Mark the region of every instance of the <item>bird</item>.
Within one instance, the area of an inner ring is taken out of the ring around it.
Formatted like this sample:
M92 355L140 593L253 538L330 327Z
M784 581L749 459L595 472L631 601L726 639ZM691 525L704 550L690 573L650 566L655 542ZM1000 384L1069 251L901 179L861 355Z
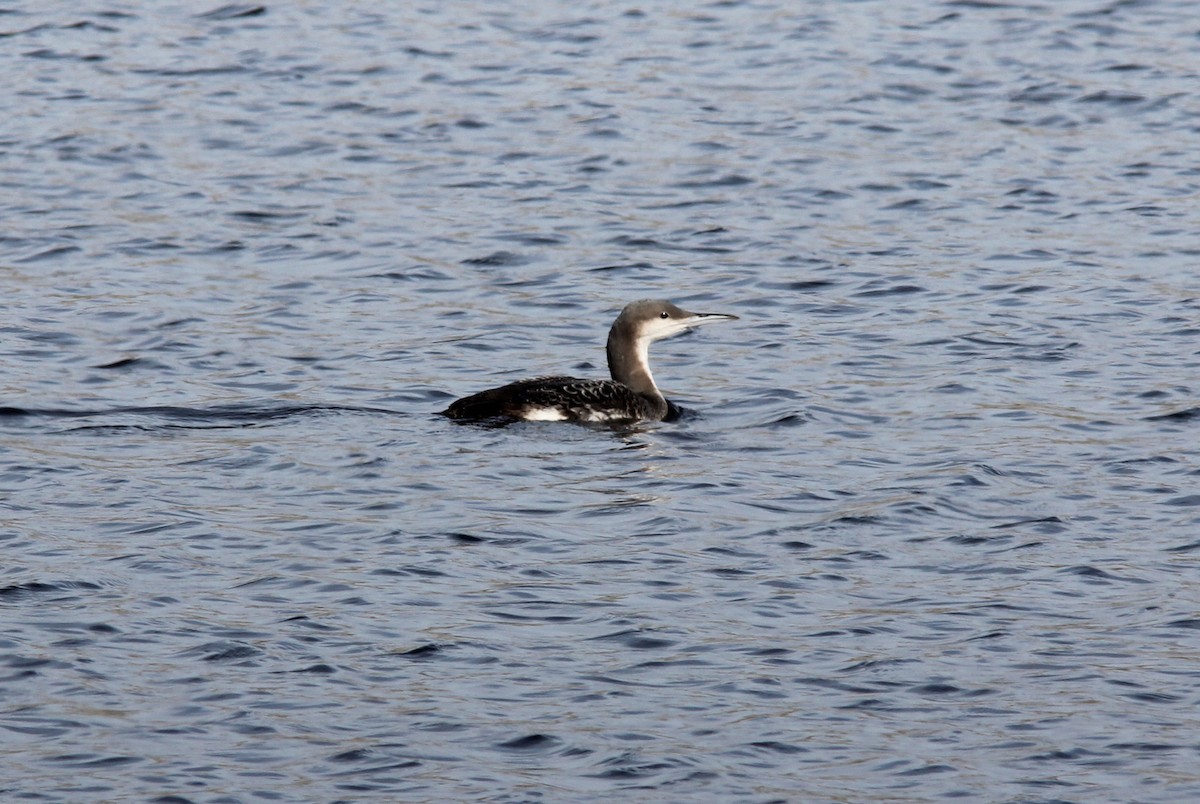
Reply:
M671 420L679 415L678 407L666 399L655 383L648 363L648 351L651 343L713 321L736 320L738 315L689 312L666 300L647 299L631 302L624 307L609 331L606 350L611 379L584 379L566 376L545 376L522 380L455 400L442 414L454 420L500 420L591 422L634 422Z

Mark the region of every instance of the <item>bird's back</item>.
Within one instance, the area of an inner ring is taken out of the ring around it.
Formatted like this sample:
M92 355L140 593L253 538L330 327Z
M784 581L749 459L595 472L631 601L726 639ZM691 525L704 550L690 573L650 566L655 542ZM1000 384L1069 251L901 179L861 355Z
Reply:
M612 380L583 379L563 376L551 376L524 380L484 391L455 401L444 411L444 415L456 419L481 419L508 418L535 421L587 421L660 420L667 415L669 406L661 397L657 400L638 394L623 384Z

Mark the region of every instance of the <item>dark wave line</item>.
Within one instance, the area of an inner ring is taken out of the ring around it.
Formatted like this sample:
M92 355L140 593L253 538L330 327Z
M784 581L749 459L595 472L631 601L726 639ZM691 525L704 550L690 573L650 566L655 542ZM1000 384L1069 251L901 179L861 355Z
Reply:
M400 415L406 415L399 411L381 408L320 404L307 405L287 405L270 407L259 405L230 405L207 408L193 408L178 406L129 406L95 410L53 409L24 408L12 406L0 406L0 419L29 417L34 418L87 418L118 415L137 415L161 418L170 420L199 421L227 420L232 421L258 421L278 419L324 412L343 412Z

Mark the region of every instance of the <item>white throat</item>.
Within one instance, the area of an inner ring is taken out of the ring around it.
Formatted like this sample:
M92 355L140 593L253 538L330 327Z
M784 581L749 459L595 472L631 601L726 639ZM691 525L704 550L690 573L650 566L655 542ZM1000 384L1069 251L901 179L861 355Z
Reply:
M657 386L650 369L648 355L649 346L655 339L649 336L644 335L635 341L635 351L637 362L644 371L651 384L657 391Z

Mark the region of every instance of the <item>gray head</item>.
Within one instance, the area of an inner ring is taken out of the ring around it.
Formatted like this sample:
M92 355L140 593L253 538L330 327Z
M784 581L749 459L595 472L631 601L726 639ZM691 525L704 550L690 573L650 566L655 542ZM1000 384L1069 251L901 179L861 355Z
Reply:
M659 394L649 370L648 359L649 344L711 321L737 319L735 315L726 314L689 312L666 300L639 300L626 305L614 323L609 333L607 353L610 372L613 378L643 393Z
M651 342L672 336L704 323L712 321L736 319L736 315L709 313L695 313L687 311L668 301L662 300L639 300L625 306L613 326L614 332L620 329L623 335L637 341L644 341L647 345Z

